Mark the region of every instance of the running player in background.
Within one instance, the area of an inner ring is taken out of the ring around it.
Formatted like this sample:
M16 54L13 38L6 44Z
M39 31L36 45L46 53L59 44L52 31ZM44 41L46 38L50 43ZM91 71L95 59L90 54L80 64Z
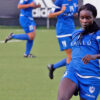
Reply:
M100 29L94 20L95 20L96 16L97 16L97 12L96 8L92 5L91 4L87 4L80 7L78 14L79 14L79 18L82 28L83 29L78 29L77 31L73 32L71 45L72 47L72 54L71 61L60 83L58 91L58 99L56 100L70 100L70 99L76 91L79 92L80 100L96 100L99 94L100 90L100 68L99 64L100 54Z
M72 38L72 33L75 29L74 20L74 16L77 16L78 6L78 0L54 0L54 3L56 7L55 6L55 10L53 7L53 12L52 10L48 16L50 18L52 18L57 17L56 30L56 34L60 48L61 51L65 51L65 52L67 55L67 60L65 57L64 59L60 61L55 64L49 64L48 67L49 71L49 75L50 79L53 79L53 74L54 70L60 67L65 66L70 63L72 52L71 46L70 45Z
M37 8L42 6L39 4L37 4L33 1L35 0L20 0L18 5L18 9L20 9L20 14L19 21L22 28L24 29L25 33L26 34L12 34L14 33L9 34L9 35L5 40L5 42L6 44L9 40L13 39L26 40L27 41L26 44L26 50L24 54L24 57L32 57L30 58L35 57L31 54L30 53L30 52L32 48L35 36L36 32L35 34L36 26L36 25L32 15L32 12L33 8Z

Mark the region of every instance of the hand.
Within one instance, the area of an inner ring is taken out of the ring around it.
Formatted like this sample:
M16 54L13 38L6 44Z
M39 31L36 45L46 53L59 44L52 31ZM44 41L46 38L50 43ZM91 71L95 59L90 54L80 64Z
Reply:
M41 6L40 2L37 6L39 9Z
M39 4L35 4L33 1L31 4L30 2L30 7L37 8L41 7L41 5Z
M34 7L35 3L34 5L34 2L32 2L28 5L30 5L30 7Z
M62 13L66 10L66 6L62 6L62 10L61 8Z
M97 59L97 55L87 55L83 57L81 61L84 61L84 64L88 64L90 60L94 60Z

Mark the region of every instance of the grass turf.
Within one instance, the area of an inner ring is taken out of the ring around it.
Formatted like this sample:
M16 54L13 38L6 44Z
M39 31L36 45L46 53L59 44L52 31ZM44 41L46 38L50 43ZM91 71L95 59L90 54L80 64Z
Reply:
M51 63L55 63L60 60L66 57L64 52L60 52L58 43L56 37L56 33L55 29L37 29L36 33L36 37L34 43L34 45L31 52L33 54L37 57L35 58L28 58L28 59L23 57L25 49L25 41L11 42L10 44L10 42L6 44L4 43L0 43L0 100L56 100L57 98L57 92L59 83L62 76L64 72L65 68L57 69L54 74L55 75L54 80L50 80L48 76L47 64ZM22 29L18 27L9 27L5 26L7 27L0 27L0 41L4 40L7 35L11 32L13 32L16 34L20 33L24 33ZM74 97L70 100L79 100L79 97ZM100 99L100 97L99 96L98 100Z

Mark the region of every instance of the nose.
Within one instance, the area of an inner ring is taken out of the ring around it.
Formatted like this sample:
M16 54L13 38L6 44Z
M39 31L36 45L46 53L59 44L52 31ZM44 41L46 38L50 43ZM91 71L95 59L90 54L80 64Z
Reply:
M83 22L86 23L87 21L86 17L85 19L84 17Z

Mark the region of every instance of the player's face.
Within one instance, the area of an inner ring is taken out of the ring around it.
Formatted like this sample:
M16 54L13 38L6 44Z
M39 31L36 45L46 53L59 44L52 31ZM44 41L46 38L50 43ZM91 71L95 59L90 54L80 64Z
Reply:
M91 24L92 25L95 18L93 16L92 12L88 10L84 10L80 11L79 19L82 27L84 29L88 28Z

